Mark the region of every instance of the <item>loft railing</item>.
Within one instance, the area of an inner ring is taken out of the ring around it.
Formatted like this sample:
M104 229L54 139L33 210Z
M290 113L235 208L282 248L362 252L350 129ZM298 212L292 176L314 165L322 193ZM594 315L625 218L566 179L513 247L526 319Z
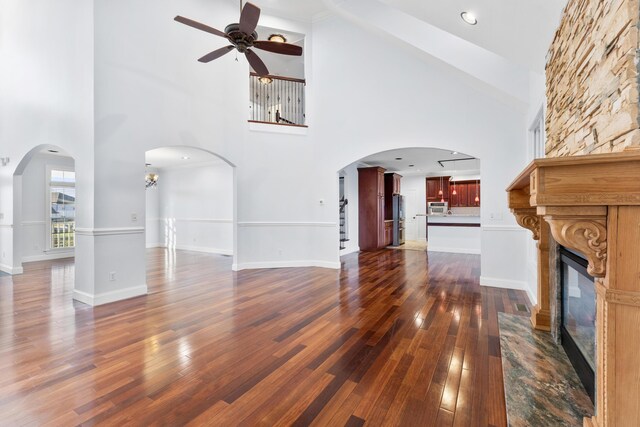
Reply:
M260 81L260 77L256 73L251 73L250 78L250 121L286 125L305 126L305 80L278 76L267 76L271 81L271 83L264 83Z

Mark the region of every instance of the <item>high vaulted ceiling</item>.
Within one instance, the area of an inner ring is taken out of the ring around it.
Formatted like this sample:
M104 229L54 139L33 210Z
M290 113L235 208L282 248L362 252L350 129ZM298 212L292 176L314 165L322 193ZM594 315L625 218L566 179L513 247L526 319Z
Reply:
M417 18L431 24L526 67L533 71L543 72L545 63L545 57L567 0L394 0L380 0ZM479 24L473 26L466 24L459 15L464 11L474 12Z
M545 57L567 0L383 0L376 0L425 22L502 56L530 70L541 73L544 71ZM326 1L320 0L252 0L257 6L262 8L264 13L272 13L308 21L328 10ZM478 18L478 25L472 26L464 23L460 17L462 11L472 11ZM342 0L341 3L348 4L350 0Z

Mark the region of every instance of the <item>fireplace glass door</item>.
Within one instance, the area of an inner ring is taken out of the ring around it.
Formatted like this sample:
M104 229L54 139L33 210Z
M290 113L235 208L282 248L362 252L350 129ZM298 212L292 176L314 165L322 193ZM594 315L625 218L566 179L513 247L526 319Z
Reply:
M595 393L595 353L596 339L595 332L596 302L594 280L587 272L587 261L581 255L562 247L561 252L562 311L561 333L562 339L562 344L585 388L593 402Z

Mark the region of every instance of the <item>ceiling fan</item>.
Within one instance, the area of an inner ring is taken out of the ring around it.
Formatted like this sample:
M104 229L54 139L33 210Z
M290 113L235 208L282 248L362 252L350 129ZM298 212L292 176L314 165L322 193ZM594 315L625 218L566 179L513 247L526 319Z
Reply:
M268 69L264 63L251 48L255 48L279 54L298 56L302 56L302 47L284 42L257 40L258 36L255 30L260 16L260 8L248 2L242 8L242 0L240 0L241 13L239 23L233 23L226 26L224 32L185 17L180 16L176 16L174 20L197 29L222 37L228 40L232 44L213 51L199 58L198 62L207 63L221 57L235 48L239 52L244 53L250 65L259 76L265 76L269 74Z

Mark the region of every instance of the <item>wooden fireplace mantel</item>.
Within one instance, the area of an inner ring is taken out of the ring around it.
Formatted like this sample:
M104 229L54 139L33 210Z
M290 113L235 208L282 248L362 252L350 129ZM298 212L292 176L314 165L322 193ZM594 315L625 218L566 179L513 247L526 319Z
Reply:
M513 182L507 189L510 208L521 226L532 231L534 239L538 241L538 304L532 311L532 325L538 329L550 330L549 255L549 236L564 246L584 254L589 263L588 271L596 280L596 363L597 415L584 421L585 426L607 427L632 425L640 427L640 150L632 150L619 153L534 160Z

